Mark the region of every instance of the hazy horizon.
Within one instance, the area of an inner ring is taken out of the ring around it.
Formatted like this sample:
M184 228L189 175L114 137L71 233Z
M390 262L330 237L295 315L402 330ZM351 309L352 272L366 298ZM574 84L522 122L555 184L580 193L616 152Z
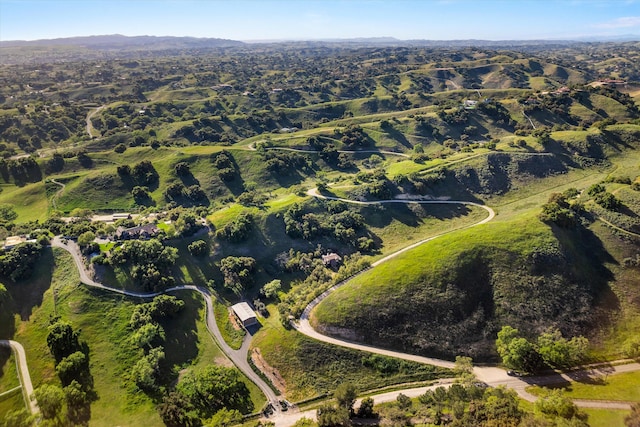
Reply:
M263 0L209 0L140 0L134 1L112 0L0 0L0 41L33 40L118 34L128 36L184 36L200 38L218 38L254 42L370 38L394 38L400 40L464 40L473 39L497 41L504 40L562 40L634 36L640 33L640 0L541 0L537 1L401 0L392 2L379 0Z

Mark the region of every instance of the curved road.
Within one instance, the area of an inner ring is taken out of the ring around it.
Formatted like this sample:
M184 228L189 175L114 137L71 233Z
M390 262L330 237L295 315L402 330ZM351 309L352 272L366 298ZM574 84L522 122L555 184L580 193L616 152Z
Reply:
M297 323L292 323L293 327L302 333L315 339L336 345L416 362L448 368L454 368L454 362L438 359L408 354L361 344L324 335L314 330L309 321L309 316L312 310L334 290L349 282L351 278L332 287L317 297L306 307ZM318 193L317 187L307 191L308 195L321 199L341 201L347 203L363 205L398 203L406 204L410 203L427 204L454 204L480 207L488 212L488 216L479 222L427 238L410 245L391 254L371 264L373 268L403 253L451 232L482 225L492 220L495 216L495 211L490 207L476 203L466 201L416 200L394 199L375 201L358 201L342 198L322 195ZM479 379L488 382L500 379L509 378L504 370L497 368L476 368L474 370Z
M532 395L524 390L531 385L547 385L564 383L597 376L636 371L640 370L640 364L636 363L600 368L596 367L584 370L562 374L555 374L543 376L520 378L507 375L506 371L500 368L474 366L474 373L478 379L492 386L503 385L516 391L520 397L532 402L536 400L536 396ZM403 353L375 347L328 336L320 333L313 329L309 322L309 315L313 309L334 290L351 280L347 279L326 291L311 302L305 309L298 322L292 322L292 326L300 332L312 338L335 345L407 360L448 368L454 367L454 363L450 361ZM477 223L472 224L461 229L474 227L491 221L495 216L495 212L490 207L466 201L387 200L371 202L365 202L320 195L315 188L307 192L308 195L329 200L338 200L348 203L359 204L394 203L429 203L434 204L441 203L471 205L483 208L489 213L488 217ZM616 409L630 409L630 402L610 402L579 400L575 400L576 405L584 407L592 407ZM373 263L372 268L406 251L456 230L452 230L418 242L385 257ZM407 394L407 390L395 391L387 394L397 396L400 392ZM416 391L417 395L424 393L424 388L420 388L421 392Z
M16 360L18 367L18 373L23 394L28 403L31 413L34 414L38 413L39 411L36 401L31 399L33 392L33 387L27 363L25 350L21 344L12 340L0 340L0 346L10 346L16 356Z
M384 150L337 150L338 153L354 154L363 153L383 154L390 155L394 155L407 158L410 158L411 156L407 154L399 152ZM284 151L304 153L311 154L317 154L322 152L319 150L315 150L301 149L286 147L265 147L264 150L271 150ZM245 148L250 151L257 151L253 142ZM241 147L235 147L239 149Z
M92 131L94 128L92 124L91 120L95 114L106 107L106 105L102 105L92 110L87 114L86 121L86 131L90 138L94 138Z
M54 195L52 198L52 205L54 209L57 209L57 200L64 190L65 190L66 186L65 184L58 181L52 178L51 182L61 187Z
M222 336L215 320L212 298L209 290L203 287L188 285L175 287L167 289L161 292L149 293L138 293L110 287L100 283L96 282L89 277L81 256L77 245L73 242L64 243L58 235L52 239L51 246L61 248L65 250L71 254L78 269L81 281L85 285L106 290L128 296L140 298L151 298L163 294L181 290L190 290L195 291L201 294L206 304L206 321L207 327L221 349L240 370L255 384L256 384L265 395L268 401L272 403L275 409L279 408L277 396L265 381L252 369L247 360L247 353L249 346L251 337L247 334L244 339L242 347L238 350L233 349L227 345Z

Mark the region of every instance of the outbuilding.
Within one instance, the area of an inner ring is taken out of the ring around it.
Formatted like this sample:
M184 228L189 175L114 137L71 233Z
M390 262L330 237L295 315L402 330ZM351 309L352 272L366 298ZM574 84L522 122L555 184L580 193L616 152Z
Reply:
M234 313L237 318L245 328L251 326L258 324L257 316L253 310L247 302L241 302L236 304L231 307Z

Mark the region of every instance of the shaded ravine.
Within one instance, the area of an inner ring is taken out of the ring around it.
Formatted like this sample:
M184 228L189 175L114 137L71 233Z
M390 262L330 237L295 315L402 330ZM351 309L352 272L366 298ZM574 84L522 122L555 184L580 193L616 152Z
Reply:
M240 370L261 390L269 402L277 409L280 405L277 405L278 399L275 393L271 388L252 368L249 364L247 357L251 335L247 334L244 339L242 347L237 350L232 349L225 341L217 325L214 314L212 297L210 291L206 288L193 285L178 286L166 289L160 292L148 293L138 293L110 287L97 282L90 278L84 264L77 245L73 242L64 243L58 235L52 239L51 246L63 249L70 253L73 258L79 272L81 282L85 285L132 297L141 298L151 298L163 294L183 290L188 290L195 291L202 295L206 305L206 324L209 331L212 335L220 348L234 364Z

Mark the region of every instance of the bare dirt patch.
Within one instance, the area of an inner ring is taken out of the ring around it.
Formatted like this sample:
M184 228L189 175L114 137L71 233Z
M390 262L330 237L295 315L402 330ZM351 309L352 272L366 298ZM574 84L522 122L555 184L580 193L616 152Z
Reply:
M283 378L277 370L269 365L263 358L259 349L256 348L251 351L251 358L256 367L266 375L274 386L284 395L286 391L286 384Z

